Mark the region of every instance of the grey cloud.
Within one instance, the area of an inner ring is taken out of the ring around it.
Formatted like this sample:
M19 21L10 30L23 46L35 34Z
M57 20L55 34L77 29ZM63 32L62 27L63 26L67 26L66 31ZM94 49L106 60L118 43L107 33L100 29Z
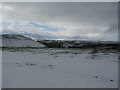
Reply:
M18 0L20 1L16 0L2 0L2 2L118 2L120 0L33 0L35 1L31 0Z
M6 17L13 18L17 21L35 21L40 23L41 24L45 24L50 25L56 27L60 27L68 29L72 28L71 30L79 29L82 34L81 30L84 30L84 33L86 33L93 32L91 33L97 32L97 29L98 29L98 33L100 33L100 28L108 28L108 30L104 31L104 34L109 34L107 33L109 32L116 33L117 31L118 9L117 3L115 2L98 2L100 3L94 2L58 2L60 3L55 2L53 3L49 2L45 3L41 2L42 3L37 3L33 2L35 3L3 3L3 6L7 5L12 7L13 9L13 11L9 12L7 12L7 16L5 16L3 20L5 20ZM85 30L86 27L90 27L92 29L89 29L89 28ZM95 27L99 27L97 28ZM101 32L103 32L102 30ZM106 35L102 35L104 36ZM117 36L116 37L117 39Z

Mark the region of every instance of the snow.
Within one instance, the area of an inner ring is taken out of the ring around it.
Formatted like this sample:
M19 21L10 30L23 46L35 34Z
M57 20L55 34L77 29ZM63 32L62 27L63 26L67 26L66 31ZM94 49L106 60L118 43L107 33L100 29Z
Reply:
M2 35L2 46L7 47L46 47L44 45L40 44L40 43L33 40L31 38L20 35L11 35L13 34L9 35L10 34L6 35Z
M0 89L2 89L2 50L0 50ZM2 37L0 35L0 46L2 46ZM0 49L1 49L1 48L0 47Z
M101 53L91 54L91 49L84 50L78 49L50 49L46 48L40 49L27 49L23 48L25 49L7 49L3 50L2 56L3 58L3 76L3 80L2 87L5 88L117 88L118 86L118 54L116 53Z
M2 50L0 50L0 87L2 90Z

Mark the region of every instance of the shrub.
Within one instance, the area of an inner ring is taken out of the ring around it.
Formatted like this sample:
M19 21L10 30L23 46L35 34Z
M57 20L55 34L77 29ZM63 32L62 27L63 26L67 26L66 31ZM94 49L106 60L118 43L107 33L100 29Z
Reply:
M92 52L90 53L93 54L98 53L98 52L97 48L93 48Z

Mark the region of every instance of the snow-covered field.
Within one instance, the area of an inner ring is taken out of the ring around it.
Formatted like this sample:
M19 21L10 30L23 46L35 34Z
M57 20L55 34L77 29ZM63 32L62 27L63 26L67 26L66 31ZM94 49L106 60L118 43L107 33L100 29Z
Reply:
M2 56L2 66L3 64L2 70L3 68L2 75L3 80L2 83L2 87L5 88L117 88L118 86L118 54L116 53L96 53L92 54L91 51L93 50L89 49L84 50L78 49L49 49L45 48L41 49L28 49L22 48L24 49L3 49Z

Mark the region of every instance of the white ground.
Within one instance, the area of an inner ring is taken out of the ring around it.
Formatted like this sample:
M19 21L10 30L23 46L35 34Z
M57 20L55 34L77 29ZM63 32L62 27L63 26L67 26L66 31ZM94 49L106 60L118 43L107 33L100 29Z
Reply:
M0 49L0 89L2 89L2 51Z
M116 53L112 53L102 54L104 53L91 54L89 50L65 49L22 49L20 50L4 50L2 55L3 59L3 74L2 79L3 77L2 87L5 88L117 88L118 86L118 56Z

